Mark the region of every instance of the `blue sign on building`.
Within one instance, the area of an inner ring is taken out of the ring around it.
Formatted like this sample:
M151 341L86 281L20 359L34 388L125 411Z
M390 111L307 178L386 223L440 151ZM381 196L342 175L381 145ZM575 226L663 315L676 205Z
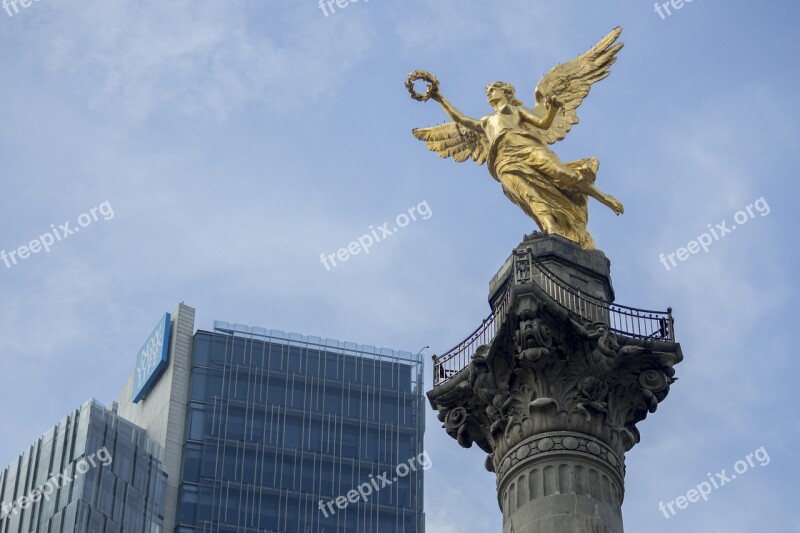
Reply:
M170 313L165 313L138 353L135 371L132 402L137 403L143 399L156 382L167 366L168 362L169 343L171 319Z

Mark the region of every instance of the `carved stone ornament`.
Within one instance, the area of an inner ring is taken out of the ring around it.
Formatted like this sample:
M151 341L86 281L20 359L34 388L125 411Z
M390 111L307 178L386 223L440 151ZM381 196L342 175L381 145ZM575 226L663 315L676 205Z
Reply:
M545 437L516 450L516 454L531 455L559 447L583 451L604 461L624 478L624 453L640 441L636 424L655 411L675 380L673 366L683 359L679 345L674 342L626 337L615 333L604 323L577 319L536 286L530 283L514 295L511 307L491 344L481 346L472 357L468 366L446 383L433 389L428 396L447 432L464 448L476 444L487 453L486 469L500 474L517 459L507 453L524 441L543 434L577 434L581 437Z

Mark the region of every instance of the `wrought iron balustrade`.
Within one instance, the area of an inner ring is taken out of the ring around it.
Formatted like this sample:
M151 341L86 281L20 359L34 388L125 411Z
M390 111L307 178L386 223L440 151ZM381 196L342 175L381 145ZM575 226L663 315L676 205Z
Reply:
M615 333L634 338L674 341L674 321L671 307L665 312L639 309L617 304L611 304L571 286L557 276L534 258L530 250L518 250L514 256L511 274L493 311L468 337L440 356L433 356L434 386L443 384L468 365L471 358L480 346L491 343L509 310L513 287L533 283L553 300L577 318L589 322L603 322Z

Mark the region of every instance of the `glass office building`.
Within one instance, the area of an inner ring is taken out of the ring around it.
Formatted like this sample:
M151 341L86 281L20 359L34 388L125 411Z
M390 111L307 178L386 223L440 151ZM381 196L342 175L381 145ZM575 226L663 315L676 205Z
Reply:
M180 533L424 533L423 469L418 466L398 469L398 465L411 464L423 453L424 420L421 358L408 353L217 322L212 331L199 331L194 335L181 481L176 521ZM385 480L369 495L354 502L342 497L382 476Z
M160 447L149 439L144 431L94 400L90 400L57 424L0 474L0 533L160 533L163 521L166 476L161 468Z
M159 345L148 338L140 350L131 354L131 372L111 410L92 399L67 416L0 473L0 533L424 533L423 475L430 462L423 450L424 417L423 364L420 355L219 322L209 331L194 331L194 309L181 303L157 327ZM148 375L151 362L163 361Z

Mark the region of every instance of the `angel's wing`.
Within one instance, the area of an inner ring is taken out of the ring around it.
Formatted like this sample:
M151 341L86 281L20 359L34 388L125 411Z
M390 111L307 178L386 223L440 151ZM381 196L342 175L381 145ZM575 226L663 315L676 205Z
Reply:
M436 152L443 158L451 157L457 162L462 162L471 157L478 164L482 164L486 161L489 151L489 144L486 136L461 126L454 122L451 122L426 128L417 128L412 131L413 135L420 140L425 141L428 149Z
M546 110L545 100L552 95L563 105L549 129L544 130L530 126L530 131L544 142L551 144L563 139L574 124L579 122L576 110L588 94L593 84L607 77L610 73L609 69L616 60L616 54L623 47L623 43L614 44L623 30L619 26L587 52L573 60L555 67L541 79L535 90L536 114L539 115Z

